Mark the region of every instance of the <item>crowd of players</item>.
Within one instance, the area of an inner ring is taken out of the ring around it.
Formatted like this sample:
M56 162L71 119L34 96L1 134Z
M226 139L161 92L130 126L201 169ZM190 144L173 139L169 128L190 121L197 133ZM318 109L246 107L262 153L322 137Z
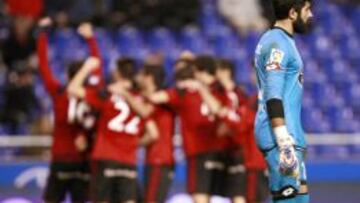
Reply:
M46 88L52 99L55 116L53 135L52 157L47 185L44 194L44 202L62 202L68 193L73 202L110 202L133 203L137 202L156 203L165 202L172 181L175 162L173 155L173 139L176 117L180 119L182 141L187 163L187 190L196 203L208 203L212 194L231 198L234 203L246 202L251 203L264 201L268 196L266 169L266 164L261 153L257 148L253 135L254 121L257 105L257 96L247 96L234 80L234 67L230 61L209 56L196 56L188 52L182 54L173 66L175 82L173 87L165 87L165 72L161 65L145 64L137 72L136 61L130 58L119 58L111 75L112 82L107 85L104 79L101 58L92 27L89 23L81 24L78 29L79 34L88 42L91 56L83 62L75 62L69 65L67 72L68 79L66 84L61 84L52 73L48 57L48 35L52 22L50 18L44 18L39 21L39 33L37 41L37 49L39 61L39 70ZM144 184L139 187L140 182L137 167L137 150L140 146L146 148Z

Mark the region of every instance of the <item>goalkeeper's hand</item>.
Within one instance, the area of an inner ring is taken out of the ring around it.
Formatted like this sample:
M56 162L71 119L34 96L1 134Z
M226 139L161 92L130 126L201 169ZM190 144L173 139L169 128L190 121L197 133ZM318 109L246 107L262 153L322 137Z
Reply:
M293 138L288 132L286 127L284 126L274 127L274 132L276 137L276 141L278 146L279 152L279 169L282 174L288 176L292 176L297 177L299 174L299 162L296 155L294 145L295 143Z

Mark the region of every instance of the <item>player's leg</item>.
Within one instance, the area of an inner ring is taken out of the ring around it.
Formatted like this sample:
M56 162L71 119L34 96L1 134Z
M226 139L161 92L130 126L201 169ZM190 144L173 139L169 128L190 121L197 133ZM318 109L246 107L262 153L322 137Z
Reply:
M137 201L124 201L126 202L122 202L125 203L135 203Z
M47 179L47 183L44 191L43 198L44 202L49 203L59 203L64 201L67 189L67 180L61 179L59 177L59 173L62 169L63 168L61 163L54 163L54 162L50 164L50 171L49 175Z
M111 202L112 198L113 182L114 182L112 178L107 176L106 177L105 170L112 166L106 161L96 161L95 164L95 168L93 172L93 176L91 184L93 202L98 203L106 203Z
M187 173L188 171L187 178L187 183L188 191L192 196L194 203L209 203L210 200L211 186L212 170L208 169L206 166L207 162L212 160L212 158L213 154L203 154L199 155L188 158L187 166L188 168Z
M113 197L114 202L125 203L135 203L137 198L137 190L138 192L137 183L137 175L136 166L127 165L123 164L118 164L118 166L116 169L116 174L120 174L119 175L116 179L115 189L115 193Z
M269 184L272 196L273 202L276 203L296 203L296 197L298 193L300 187L298 178L297 178L290 176L285 176L279 172L279 152L277 148L275 148L270 151L267 152L266 156L266 160L268 164L269 168Z
M69 186L69 190L72 202L75 203L84 203L89 201L90 189L90 167L88 162L84 162L73 166L76 167L74 171L77 175L72 179L70 184Z
M245 203L246 201L245 197L246 191L247 182L246 179L246 171L244 163L244 159L243 154L241 149L236 149L227 154L226 163L227 167L226 168L225 180L225 185L223 186L225 189L225 196L231 198L233 203Z
M298 194L296 198L296 203L309 203L310 201L309 193L308 192L307 179L306 168L304 162L302 162L301 167L301 175L300 188Z
M247 172L247 176L246 201L248 203L260 203L265 201L268 197L269 191L268 187L269 183L266 171L259 169L248 169Z
M145 202L148 203L160 203L165 202L168 193L172 180L173 174L172 167L163 165L147 165L145 171Z

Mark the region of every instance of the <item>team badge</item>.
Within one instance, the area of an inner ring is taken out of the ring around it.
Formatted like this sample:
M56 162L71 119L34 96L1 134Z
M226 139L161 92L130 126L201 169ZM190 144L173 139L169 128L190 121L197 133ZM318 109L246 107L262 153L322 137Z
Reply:
M278 49L273 48L271 51L270 57L268 62L266 66L266 70L270 71L271 70L279 70L281 69L280 65L283 60L285 54L284 53L284 52Z

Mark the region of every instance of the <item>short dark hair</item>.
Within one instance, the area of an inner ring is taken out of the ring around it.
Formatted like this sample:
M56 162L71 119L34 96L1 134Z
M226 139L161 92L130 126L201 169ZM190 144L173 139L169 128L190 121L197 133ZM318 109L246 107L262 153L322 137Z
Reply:
M202 71L204 71L212 75L214 75L216 70L216 61L214 57L207 55L201 55L197 57L196 57L194 61L194 64L195 70Z
M187 79L190 79L194 78L194 73L192 65L188 64L182 68L177 70L175 73L174 77L176 82L185 80Z
M116 64L117 64L117 70L121 75L124 79L133 80L135 76L136 72L136 62L134 59L130 58L122 58L118 60Z
M226 59L219 59L217 62L217 69L227 70L230 71L232 78L234 78L235 74L235 67L234 63L230 60Z
M181 58L177 59L174 63L174 67L181 65L183 67L190 65L192 65L194 62L194 60L190 59L186 59Z
M288 18L289 14L289 11L293 8L298 11L303 7L306 2L312 2L312 0L272 0L272 4L275 18L275 20L280 20Z
M73 79L78 72L81 68L83 65L85 61L83 60L77 60L79 61L74 61L69 64L68 66L67 73L69 80Z
M145 65L142 70L145 75L151 75L154 79L155 84L158 90L161 89L165 88L164 87L165 74L164 67L159 65Z

